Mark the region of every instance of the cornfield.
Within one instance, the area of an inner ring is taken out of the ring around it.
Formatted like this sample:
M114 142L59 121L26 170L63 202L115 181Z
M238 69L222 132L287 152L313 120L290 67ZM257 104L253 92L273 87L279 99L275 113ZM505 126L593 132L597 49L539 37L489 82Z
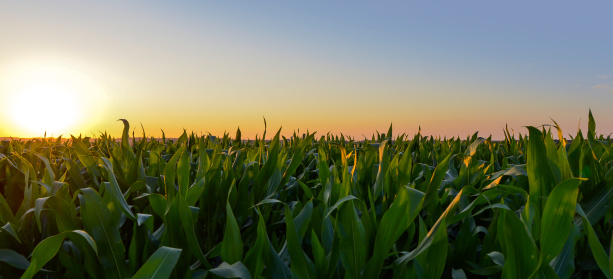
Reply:
M420 135L394 135L392 129L364 141L336 135L295 134L286 139L278 132L268 141L265 130L261 138L243 140L239 129L233 139L228 133L219 138L185 133L175 140L135 137L126 119L120 141L103 132L98 138L78 137L3 141L0 153L0 278L293 278L613 278L613 153L612 138L596 134L596 125L590 111L587 136L580 131L567 141L558 125L526 128L517 138L506 129L504 142L478 137L442 139Z

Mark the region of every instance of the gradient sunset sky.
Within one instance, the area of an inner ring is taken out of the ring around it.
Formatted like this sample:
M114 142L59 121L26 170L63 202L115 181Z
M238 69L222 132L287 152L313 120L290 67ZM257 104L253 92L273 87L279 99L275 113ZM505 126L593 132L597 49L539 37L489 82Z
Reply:
M119 138L123 126L117 119L128 119L139 136L141 123L149 136L178 136L183 130L220 135L226 130L233 136L239 125L244 138L262 134L265 116L270 134L283 125L284 134L291 134L294 130L342 133L361 139L378 131L385 132L392 122L396 133L415 134L420 125L423 134L464 137L477 131L485 137L503 138L502 130L507 123L517 133L527 131L523 126L549 124L551 117L560 124L566 134L575 134L579 123L585 128L590 107L596 119L598 132L606 135L613 131L613 1L453 1L435 3L419 1L104 1L0 1L0 99L3 109L0 136L32 137L44 135L44 127L26 127L17 120L22 113L46 113L35 117L41 121L59 113L72 122L47 134L97 134L104 130ZM36 105L37 98L21 98L12 84L39 83L42 77L78 92L79 96L60 94ZM59 106L49 107L58 98L71 98Z

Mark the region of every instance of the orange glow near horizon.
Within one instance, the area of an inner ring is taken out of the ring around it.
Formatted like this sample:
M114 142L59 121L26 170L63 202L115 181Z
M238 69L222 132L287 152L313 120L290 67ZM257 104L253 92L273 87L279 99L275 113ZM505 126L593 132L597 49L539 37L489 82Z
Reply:
M4 120L0 128L0 137L30 138L34 137L68 135L100 136L101 131L120 138L123 126L117 119L126 119L131 123L130 135L142 136L141 123L145 130L146 136L160 138L163 130L167 138L178 138L185 130L189 133L222 136L225 131L233 138L239 126L244 140L261 137L264 131L263 116L268 121L266 138L270 138L282 127L281 134L288 137L295 133L317 132L317 136L343 134L356 140L369 139L376 133L386 133L392 122L394 137L404 133L409 137L415 135L420 127L424 136L465 138L478 131L481 137L493 136L495 140L504 139L503 130L506 124L515 131L515 135L526 134L524 126L550 124L550 117L561 123L565 135L574 134L582 116L586 115L587 108L569 107L562 112L552 113L538 109L540 102L526 103L513 99L507 100L504 106L486 104L487 98L481 98L472 103L480 110L466 110L456 104L462 103L462 96L490 89L477 84L463 89L417 83L409 85L403 83L380 86L376 83L361 85L348 80L339 80L328 88L300 82L296 85L282 81L267 90L255 88L257 84L224 82L215 80L190 87L179 84L173 79L157 85L158 80L132 80L130 76L116 76L87 64L74 63L77 67L58 66L59 63L18 63L12 68L0 69L0 99L6 107L0 114ZM608 126L605 118L598 118L598 111L593 111L605 133ZM510 96L519 89L501 89L498 94ZM377 92L378 88L388 96L384 98L369 92ZM73 61L67 57L53 62L64 61ZM436 103L435 110L426 104ZM445 92L456 92L448 97Z

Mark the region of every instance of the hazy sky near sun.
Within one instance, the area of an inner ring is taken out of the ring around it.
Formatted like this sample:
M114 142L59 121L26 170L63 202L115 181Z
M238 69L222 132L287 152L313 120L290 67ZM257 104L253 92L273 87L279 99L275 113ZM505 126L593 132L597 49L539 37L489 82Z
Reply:
M575 134L579 122L585 128L589 107L596 117L598 133L613 133L613 3L609 1L453 1L433 3L422 1L101 1L0 1L0 80L16 71L43 66L67 68L79 73L93 91L83 94L93 96L73 103L84 120L55 134L106 131L119 137L122 127L119 118L127 118L140 136L140 122L149 135L160 136L162 128L168 136L177 136L184 130L220 135L225 130L233 135L239 125L245 138L262 134L264 115L270 132L282 126L286 135L295 130L342 133L362 138L377 131L384 132L392 122L395 132L414 134L420 125L424 134L462 136L479 131L481 136L491 135L499 139L506 123L517 132L527 132L522 126L548 124L551 118L560 123L565 133ZM43 136L19 127L5 113L0 136ZM0 93L1 100L11 99L17 93L5 90ZM4 110L13 104L2 101ZM49 108L50 115L62 108Z

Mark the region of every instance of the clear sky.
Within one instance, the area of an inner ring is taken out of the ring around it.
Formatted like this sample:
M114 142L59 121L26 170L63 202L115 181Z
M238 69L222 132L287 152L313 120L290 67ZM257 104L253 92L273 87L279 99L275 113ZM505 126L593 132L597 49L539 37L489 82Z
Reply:
M502 130L506 123L517 132L527 132L522 126L548 124L551 118L560 123L565 133L574 135L580 122L585 128L589 107L595 116L599 134L613 133L613 3L609 1L449 1L445 3L420 1L27 1L2 1L0 5L0 99L3 109L0 136L27 137L49 135L108 132L119 137L123 125L116 119L127 118L140 136L140 123L149 135L160 136L162 128L168 136L177 136L184 130L216 134L235 131L239 125L245 138L263 132L262 116L266 117L270 134L281 126L287 135L295 130L342 133L362 138L377 131L384 132L392 122L395 132L415 133L420 125L424 134L464 137L477 131L483 136L502 138Z

